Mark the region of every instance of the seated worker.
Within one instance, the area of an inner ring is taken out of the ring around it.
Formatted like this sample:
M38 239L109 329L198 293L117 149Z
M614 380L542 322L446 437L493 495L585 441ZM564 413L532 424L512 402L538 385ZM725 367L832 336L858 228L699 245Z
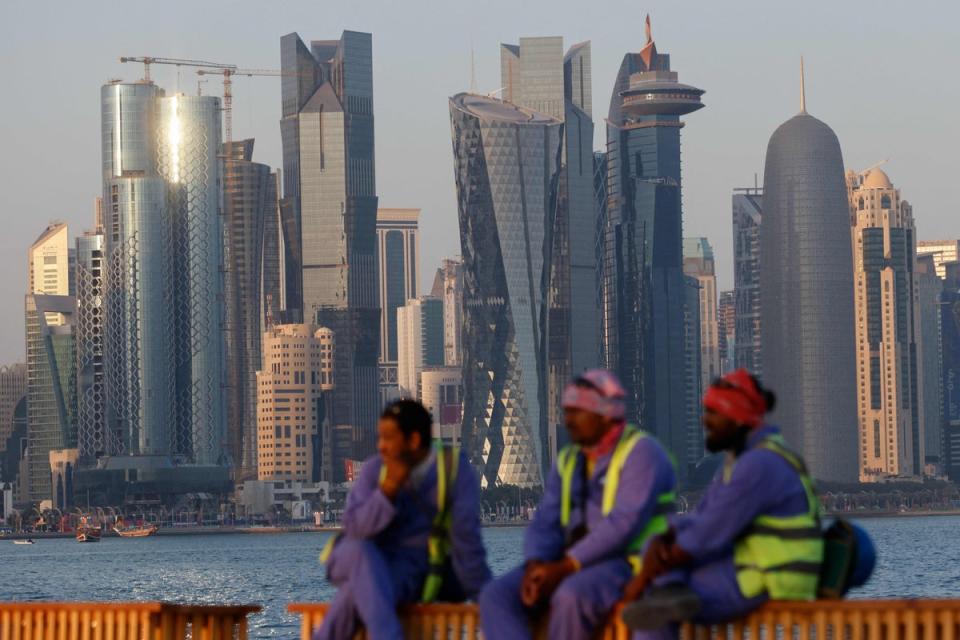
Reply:
M640 560L637 555L646 539L667 529L666 513L674 509L675 472L669 456L654 438L625 423L625 392L612 373L592 369L567 386L562 397L566 426L572 443L562 450L545 483L544 496L526 533L524 548L525 564L488 584L479 598L481 627L486 638L497 640L532 638L531 622L549 607L548 636L552 640L592 638L595 631L605 623L633 573L631 559Z
M815 599L823 553L819 503L802 458L788 449L777 428L764 423L764 415L774 407L775 397L744 369L739 369L714 382L704 396L706 447L712 452L726 451L727 459L693 512L672 517L670 531L651 540L644 556L642 573L629 584L624 599L636 601L625 606L621 617L633 629L663 630L645 637L674 636L676 622L687 620L708 624L727 621L747 614L768 599L805 600Z
M345 640L351 638L362 623L370 640L394 640L404 637L396 611L399 604L473 598L490 578L480 527L479 485L466 456L457 449L431 443L431 414L417 401L399 400L386 407L378 423L378 455L368 458L348 496L343 517L343 532L325 552L329 581L339 587L321 627L314 631L313 639Z

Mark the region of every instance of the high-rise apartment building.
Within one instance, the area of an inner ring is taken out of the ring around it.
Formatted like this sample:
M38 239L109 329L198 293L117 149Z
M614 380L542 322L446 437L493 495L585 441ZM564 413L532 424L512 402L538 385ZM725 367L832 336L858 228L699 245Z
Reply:
M941 457L943 468L948 478L954 482L960 481L960 385L956 384L960 376L960 262L945 262L944 267L945 276L940 297L942 364L942 404L943 412Z
M69 246L68 229L66 223L52 222L30 247L28 254L28 293L61 296L67 296L73 293L72 271L73 253ZM62 324L65 319L51 316L46 319L49 325Z
M700 353L698 370L701 376L701 388L705 389L721 374L720 353L720 336L718 316L718 303L717 282L713 250L707 238L683 238L683 270L686 275L695 279L699 286L699 328L700 332L699 345Z
M240 478L256 477L257 429L257 398L256 371L261 361L261 342L263 333L274 319L279 320L282 295L280 284L278 174L271 171L269 166L252 161L254 139L225 143L223 214L225 237L224 255L225 267L224 273L227 413L227 439L229 452Z
M79 457L85 464L94 464L97 458L106 455L117 455L123 453L123 435L108 431L106 407L106 382L104 368L104 316L105 240L102 232L87 232L76 239L76 274L77 320L76 324L77 434Z
M596 201L594 189L592 100L591 91L591 42L576 43L564 54L562 37L520 38L519 45L501 44L501 81L504 101L547 115L564 122L561 170L555 215L550 232L552 236L547 306L546 349L548 380L547 395L548 455L552 461L565 435L561 402L562 390L572 377L585 370L598 366L599 313L596 304L596 263L593 239L596 222Z
M736 368L735 363L736 341L736 291L724 291L720 293L718 307L718 343L720 355L720 374L722 375Z
M329 327L337 337L333 415L338 431L351 431L353 439L352 458L361 460L374 451L379 403L379 378L378 363L380 315L378 297L374 131L372 53L372 36L367 33L345 31L339 40L312 41L308 47L295 32L281 37L283 178L284 200L281 210L284 233L287 317Z
M764 384L779 394L771 420L781 425L786 439L804 458L813 477L829 481L856 482L858 450L856 354L853 273L850 236L850 217L841 151L836 135L825 123L807 114L802 89L800 113L781 125L771 136L766 153L763 204L764 215L760 231L762 266L760 273L761 333Z
M28 418L27 429L28 449L29 499L35 502L51 498L52 491L49 455L52 450L76 448L77 443L76 420L76 359L75 344L76 298L69 296L38 294L27 294L26 299L26 335L28 390ZM55 323L49 323L48 318L55 318Z
M329 329L312 325L274 325L264 333L262 345L262 369L256 373L257 385L257 414L258 480L291 480L305 482L330 481L332 473L330 394L334 386L334 335Z
M443 300L444 334L444 365L451 367L458 367L462 360L463 285L463 266L461 260L446 258L442 262L435 276L430 295Z
M547 379L545 346L551 224L558 191L563 123L556 118L492 98L462 93L450 98L450 109L464 279L463 370L464 374L464 447L481 473L483 485L512 484L529 487L542 484L547 463Z
M917 244L917 255L930 255L933 257L937 276L943 280L946 276L946 264L960 259L960 240L920 240Z
M761 354L760 277L760 232L763 215L763 201L762 188L742 188L736 190L732 197L734 265L735 325L734 367L747 369L759 378L764 377Z
M874 482L890 478L922 475L925 456L920 420L919 333L914 266L916 258L914 221L911 208L881 169L873 168L862 174L848 172L847 181L853 230L853 258L855 291L857 391L860 432L860 481Z
M925 475L938 476L943 469L942 440L943 429L942 356L940 297L944 282L937 276L933 255L917 256L915 271L916 277L917 318L920 337L920 347L918 353L918 367L920 383L920 424L924 439Z
M408 300L418 297L419 259L419 240L418 225L420 209L388 209L380 208L377 212L377 227L379 278L379 301L381 314L380 331L380 361L387 363L396 363L398 359L397 352L397 309L404 306Z
M14 482L19 472L20 448L20 440L26 436L25 432L15 436L15 412L18 404L23 402L25 408L25 400L27 393L27 367L25 363L17 363L12 365L0 367L0 482Z
M443 339L444 309L443 301L438 298L426 296L408 300L407 304L397 309L398 381L401 397L416 399L420 397L419 385L421 372L426 368L444 366L444 343Z
M681 470L689 475L704 455L704 431L702 421L702 402L704 385L702 372L706 367L702 360L704 352L702 348L703 329L701 324L704 314L701 305L704 299L702 285L698 278L685 275L685 300L683 317L684 355L684 382L685 406L683 447L678 457L687 467Z
M607 120L607 200L603 268L604 353L607 366L617 373L627 390L627 418L656 434L667 447L676 452L685 452L688 404L685 383L687 360L684 337L684 320L686 289L683 271L680 140L681 116L702 108L702 90L678 82L677 72L671 71L669 56L657 51L647 17L647 41L639 53L626 53L616 79ZM681 461L679 466L683 478L691 461Z

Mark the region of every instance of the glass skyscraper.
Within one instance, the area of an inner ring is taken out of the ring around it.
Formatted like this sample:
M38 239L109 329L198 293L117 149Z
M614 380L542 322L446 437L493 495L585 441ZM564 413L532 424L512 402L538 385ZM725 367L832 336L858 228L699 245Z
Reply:
M761 335L764 384L777 393L778 400L770 421L780 425L788 442L803 456L813 477L827 481L856 482L858 474L857 392L853 272L849 210L840 145L834 132L823 122L807 114L801 98L801 112L778 127L770 139L766 152L760 250L762 267L760 271Z
M107 429L106 416L106 389L104 367L104 287L105 267L104 237L101 230L86 233L76 239L76 256L77 332L76 336L77 414L77 427L79 456L86 463L92 463L100 456L122 453L121 438Z
M681 116L702 108L702 90L678 82L676 72L670 71L669 56L657 51L647 18L647 42L640 52L625 55L616 79L607 122L607 203L603 261L603 343L606 365L619 375L627 391L627 417L658 436L673 452L686 452L688 404L685 382L689 362L684 339L685 280L683 275L680 142ZM681 478L696 460L679 460Z
M562 37L520 38L519 45L501 44L501 81L504 99L510 103L548 115L565 123L557 208L550 226L551 246L548 298L547 344L548 396L546 409L548 424L548 452L552 460L566 436L560 399L563 388L572 377L599 364L599 314L596 302L596 260L594 238L597 215L594 185L593 125L591 113L591 49L589 41L576 44L564 54Z
M379 270L379 303L381 312L380 333L380 361L389 366L396 366L398 361L397 348L397 310L407 304L408 300L418 297L419 260L419 236L418 231L419 209L381 209L377 213L378 258Z
M257 470L257 401L256 370L261 364L261 340L271 318L278 318L281 299L279 272L279 233L278 176L266 165L252 161L254 139L247 139L224 144L224 178L225 274L225 308L227 415L227 437L230 454L242 478L255 478Z
M309 49L295 32L281 37L282 95L282 121L284 200L281 211L284 230L287 320L313 322L331 329L337 337L333 407L335 430L352 432L352 452L337 451L334 457L362 459L373 452L379 404L378 362L380 315L378 304L376 211L372 61L372 35L345 30L339 40L310 42Z
M760 231L763 214L763 199L762 190L757 188L736 189L732 197L732 208L734 251L735 311L735 335L734 360L736 368L746 368L761 379L763 373L761 357L760 332Z
M464 395L463 443L474 465L480 470L484 487L500 483L527 486L541 485L547 463L547 416L544 409L547 397L546 342L550 231L557 205L563 125L559 119L495 99L463 93L450 98L450 107L464 279L463 377Z

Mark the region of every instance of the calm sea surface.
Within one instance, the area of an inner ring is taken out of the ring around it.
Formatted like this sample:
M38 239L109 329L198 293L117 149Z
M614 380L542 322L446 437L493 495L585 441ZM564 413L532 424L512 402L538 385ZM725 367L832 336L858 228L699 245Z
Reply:
M326 600L334 592L324 579L317 557L329 533L284 534L165 536L136 539L107 538L98 544L78 544L72 539L39 540L34 546L13 545L11 541L0 541L0 600L162 600L189 603L259 603L265 610L251 620L251 636L294 638L298 632L297 619L285 611L289 602ZM857 597L960 597L960 517L906 517L862 520L878 547L879 563L869 586L857 592ZM522 528L491 528L484 531L493 573L500 575L521 560Z

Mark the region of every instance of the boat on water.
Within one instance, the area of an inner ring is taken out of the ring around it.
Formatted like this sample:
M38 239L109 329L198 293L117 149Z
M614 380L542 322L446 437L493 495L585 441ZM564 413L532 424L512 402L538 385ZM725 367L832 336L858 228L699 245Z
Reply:
M36 543L31 539L27 539L25 540L14 540L13 543L19 545L32 545Z
M88 542L99 542L101 538L101 529L94 527L82 527L77 529L76 534L76 540L81 543Z
M145 523L141 525L125 527L121 525L115 525L113 529L119 536L127 538L133 538L146 537L155 534L158 530L157 525L150 523Z

